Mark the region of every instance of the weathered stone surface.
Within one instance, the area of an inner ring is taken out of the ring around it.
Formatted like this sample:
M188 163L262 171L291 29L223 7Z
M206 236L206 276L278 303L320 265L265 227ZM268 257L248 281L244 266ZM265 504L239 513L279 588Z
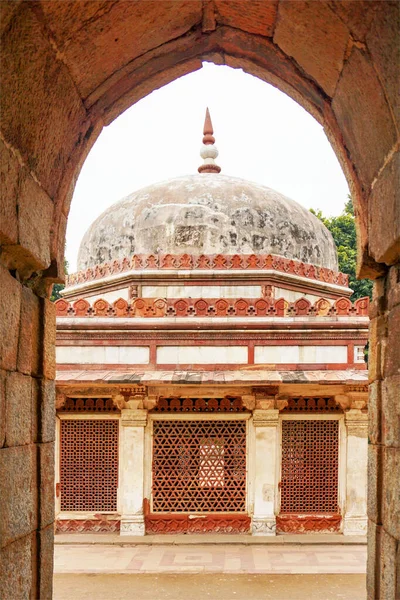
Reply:
M399 88L400 76L399 72L400 56L399 31L400 31L400 3L396 1L385 0L385 10L376 10L371 27L366 38L368 48L371 53L373 61L383 85L389 102L399 126L400 126L400 103Z
M329 96L333 96L342 67L349 36L348 29L329 7L326 3L322 2L290 1L280 2L278 12L278 19L274 35L274 42L287 54L293 57L304 70L309 75L320 85ZM329 54L324 50L329 46Z
M400 448L400 374L388 377L382 382L382 433L385 445L391 447L395 447Z
M20 317L21 297L21 284L11 275L9 271L0 264L0 366L5 369L11 370L15 370L17 361L18 343L18 334Z
M29 170L33 171L51 198L56 192L71 152L80 134L84 135L86 114L79 96L63 61L56 58L56 52L46 38L28 3L23 3L15 12L2 42L2 96L1 100L2 128L5 139L19 151ZM54 7L58 11L61 5L57 3ZM15 72L21 76L15 78ZM45 238L49 234L43 231Z
M32 290L22 285L21 296L21 312L19 336L18 349L17 368L21 373L30 374L32 370L32 356L33 350L38 351L38 344L34 344L33 338L34 332L34 322L39 320L39 315L40 307L39 300ZM36 356L33 362L37 363L39 358Z
M343 69L333 101L333 109L344 138L344 142L350 153L350 157L357 168L358 173L365 192L369 191L371 184L396 141L396 133L394 123L382 88L373 66L368 58L361 50L354 48Z
M382 408L381 395L381 386L382 384L380 380L372 382L369 386L368 409L368 423L369 427L368 432L369 441L374 444L377 444L381 442L381 412Z
M400 259L400 187L398 183L400 180L400 151L396 153L390 162L380 174L375 184L369 199L369 248L371 254L377 262L383 262L389 265L394 263ZM381 234L385 231L385 235Z
M0 369L0 449L4 446L5 442L6 426L6 396L5 387L7 372Z
M36 595L32 585L32 539L34 534L29 534L3 548L0 553L1 557L0 582L1 595L4 600L29 600Z
M383 314L372 319L370 323L369 334L369 341L371 349L371 352L369 356L368 366L369 370L369 378L370 382L382 379L383 375L383 359L387 345L387 322Z
M385 354L382 358L384 365L384 373L385 377L389 377L400 374L400 342L399 344L400 336L400 304L391 310L388 316L387 322L388 330L387 345Z
M10 372L6 379L6 447L19 446L32 443L32 408L31 404L32 400L32 381L30 376L24 375L18 372Z
M39 523L39 528L42 529L54 522L54 443L52 442L43 444L39 444L39 488L40 500Z
M378 8L377 3L372 2L369 0L329 0L329 5L336 14L348 27L357 41L364 40L366 34L369 29L375 14L375 12Z
M16 159L0 138L0 184L2 193L0 207L0 244L15 244L18 240L17 194L18 186L20 165Z
M46 378L51 380L55 379L56 367L55 351L56 331L56 326L55 307L54 303L44 298L42 302L43 312L44 337L43 340L43 373Z
M21 182L18 201L19 241L22 247L28 251L36 261L38 269L46 269L50 264L50 236L53 223L53 216L54 208L53 203L48 196L38 184L28 175Z
M388 289L387 306L389 310L400 304L400 264L394 266L389 270L388 277Z
M198 0L187 2L179 0L175 2L119 2L105 7L99 6L99 10L86 21L85 26L80 28L71 39L69 29L73 20L82 20L79 7L63 7L47 2L42 2L42 9L51 28L55 32L59 45L82 97L87 98L91 92L106 81L114 72L122 69L126 64L150 50L184 34L196 24L201 22L202 12L202 3ZM157 36L148 36L149 31L157 31Z
M379 577L378 573L380 572L380 537L381 525L377 525L370 517L368 521L367 540L368 549L367 562L367 579L366 583L368 598L370 600L374 600L380 598L379 591Z
M382 500L381 496L382 476L382 462L383 450L381 446L369 444L368 447L368 483L367 506L367 516L377 524L382 524Z
M36 456L37 448L33 445L27 445L9 448L3 448L0 453L0 471L2 475L0 479L0 491L2 515L0 522L0 539L3 546L8 544L20 537L28 535L37 527L37 504L38 484L36 474L37 461Z
M277 12L278 1L274 0L267 3L264 1L254 0L246 4L245 10L241 1L221 0L215 1L216 13L216 22L237 28L250 33L267 36L272 36L274 29Z
M383 527L381 530L381 541L380 550L381 554L380 559L381 568L380 587L380 594L379 598L383 600L397 600L399 589L399 582L397 581L398 567L397 558L398 560L398 548L399 542L387 533Z
M53 547L54 533L54 525L49 525L49 526L39 531L39 554L38 558L39 568L39 594L40 600L52 600L53 571L54 553ZM54 504L54 500L53 498L52 504Z
M38 435L38 440L42 442L50 442L54 441L55 437L55 381L43 379L40 383L40 399L39 412Z
M395 447L385 447L384 452L382 479L382 488L384 492L383 519L383 525L388 534L400 541L400 505L399 501L400 495L400 446Z
M147 254L158 253L160 248L166 253L218 254L222 251L228 254L243 253L271 253L330 268L337 269L337 253L332 236L321 222L296 202L269 188L229 176L202 173L173 179L146 187L124 198L97 218L86 233L81 243L78 258L78 268L82 269L139 253Z

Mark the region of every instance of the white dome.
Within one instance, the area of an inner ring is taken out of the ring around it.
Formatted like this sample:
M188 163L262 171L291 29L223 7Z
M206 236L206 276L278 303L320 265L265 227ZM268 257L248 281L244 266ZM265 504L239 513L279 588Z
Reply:
M173 179L152 185L135 192L114 204L98 217L88 230L81 243L78 258L78 269L82 270L96 265L137 254L167 253L176 254L273 254L337 270L337 252L332 236L320 220L294 201L271 189L245 180L214 173L203 173Z

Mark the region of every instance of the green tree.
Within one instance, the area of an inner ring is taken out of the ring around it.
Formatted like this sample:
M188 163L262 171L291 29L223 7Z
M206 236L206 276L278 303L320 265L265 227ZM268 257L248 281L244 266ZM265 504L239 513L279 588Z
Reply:
M349 275L349 287L354 290L351 300L353 301L361 297L367 296L372 297L372 281L365 279L358 280L356 277L356 258L357 252L356 235L355 218L352 200L350 196L341 215L337 217L324 217L321 210L310 209L312 213L323 222L332 235L336 245L338 254L339 270Z
M53 287L50 299L53 303L54 302L62 297L61 296L60 292L64 289L65 285L66 284L61 284L57 283L53 285ZM68 263L65 259L64 262L64 270L66 276L68 273Z

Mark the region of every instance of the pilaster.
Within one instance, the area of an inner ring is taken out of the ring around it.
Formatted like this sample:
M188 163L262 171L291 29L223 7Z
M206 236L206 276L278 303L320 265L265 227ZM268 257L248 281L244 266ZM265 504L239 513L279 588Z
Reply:
M368 415L364 413L358 408L352 408L345 413L345 422L347 438L346 491L346 498L343 535L366 535L367 531L367 507L366 503L367 485L368 421Z
M130 408L121 410L122 440L121 446L122 460L122 506L121 527L120 531L121 535L144 535L145 531L143 509L144 487L144 429L147 423L147 410L135 409Z
M255 483L254 512L252 522L252 531L253 535L276 535L275 505L276 489L277 434L279 414L279 410L273 409L256 409L253 413L253 424L255 428Z

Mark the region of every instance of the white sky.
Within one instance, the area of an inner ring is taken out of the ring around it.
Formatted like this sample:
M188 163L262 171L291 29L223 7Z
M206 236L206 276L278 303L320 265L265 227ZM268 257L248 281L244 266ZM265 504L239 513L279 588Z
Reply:
M134 191L152 183L186 174L197 173L197 168L202 162L199 155L206 106L210 109L219 156L216 162L222 167L222 173L258 182L285 194L306 207L320 208L326 215L339 215L347 200L348 186L337 159L321 126L297 103L275 88L241 70L205 63L203 68L179 79L147 96L124 113L102 132L92 149L81 171L75 190L68 222L66 252L70 273L75 271L77 254L82 237L92 222L111 204Z

